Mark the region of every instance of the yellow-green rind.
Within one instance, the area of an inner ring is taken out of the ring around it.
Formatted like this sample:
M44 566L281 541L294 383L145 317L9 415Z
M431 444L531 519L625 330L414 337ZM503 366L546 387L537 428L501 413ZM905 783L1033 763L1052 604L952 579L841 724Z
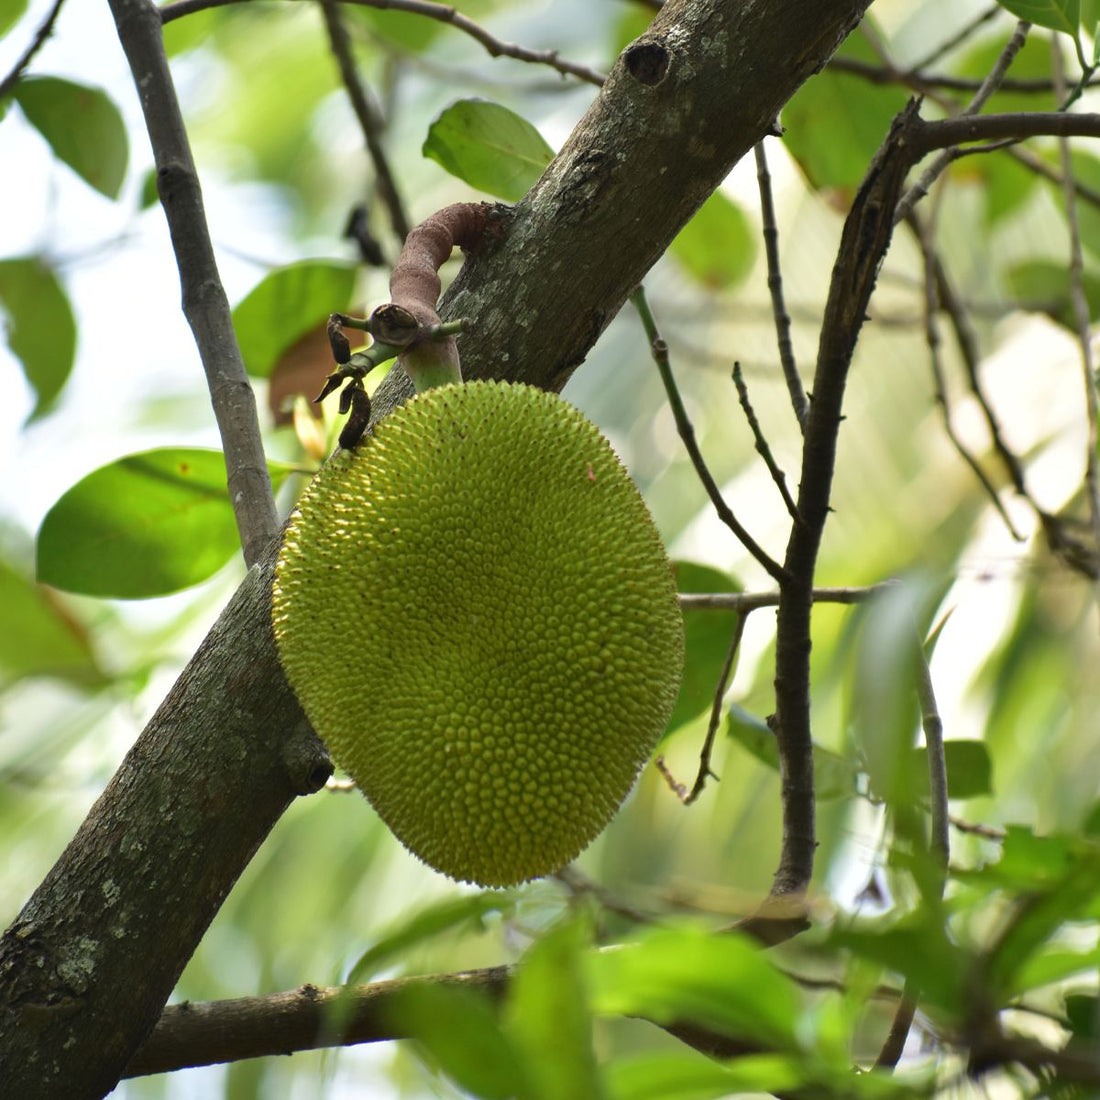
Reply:
M609 822L662 733L675 702L683 664L683 627L669 563L644 503L609 444L583 415L557 396L519 384L477 382L428 390L391 414L356 452L338 454L306 490L287 531L276 572L273 621L282 667L315 728L397 837L420 859L454 878L491 886L509 885L553 872L575 857Z

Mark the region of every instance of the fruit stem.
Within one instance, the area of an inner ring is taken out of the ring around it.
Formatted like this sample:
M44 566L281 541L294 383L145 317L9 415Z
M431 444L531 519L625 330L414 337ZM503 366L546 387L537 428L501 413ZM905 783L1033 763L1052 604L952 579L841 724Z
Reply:
M415 329L398 360L419 392L442 385L461 382L462 376L455 334L462 331L462 322L442 323L435 308L442 289L438 272L456 246L472 251L480 244L490 223L494 207L484 203L458 203L441 209L410 231L391 275L390 286L392 312L387 306L374 313L392 317L398 310L403 311L415 322Z

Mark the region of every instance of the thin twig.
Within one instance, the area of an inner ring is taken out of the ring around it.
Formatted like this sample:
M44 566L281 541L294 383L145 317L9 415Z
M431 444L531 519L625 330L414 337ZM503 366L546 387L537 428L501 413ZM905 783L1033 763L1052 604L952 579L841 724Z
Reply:
M587 66L561 59L555 50L535 50L499 40L478 24L452 7L427 0L340 0L376 9L402 11L447 23L479 42L492 57L503 56L529 63L547 65L563 75L570 75L597 86L602 86L607 76ZM224 6L249 0L177 0L160 8L161 18L165 24L183 16L211 8Z
M919 658L918 665L917 692L925 741L928 766L930 821L929 852L945 877L950 855L948 784L943 733L943 725L935 695L929 666L922 643L918 637L916 644ZM940 878L941 894L946 878Z
M1004 830L995 827L969 821L954 815L950 815L949 820L951 827L962 833L974 835L993 841L1003 841L1007 835Z
M963 44L987 23L999 17L1004 10L999 4L992 4L968 22L954 35L947 39L911 67L913 71L919 72L934 64Z
M948 796L948 786L942 722L935 696L930 670L921 640L918 635L915 640L918 657L917 693L925 741L928 772L930 829L928 852L939 870L938 886L941 897L945 887L950 850ZM907 980L903 997L897 1009L888 1034L876 1062L878 1068L894 1068L899 1062L915 1016L919 992L919 982Z
M1059 157L1063 180L1063 192L1070 243L1069 288L1077 338L1080 348L1085 389L1087 429L1084 484L1093 537L1100 551L1100 473L1097 456L1100 416L1092 343L1089 305L1084 285L1084 264L1076 195L1073 185L1074 171L1068 138L1058 138ZM1056 35L1052 43L1052 58L1054 78L1063 97L1065 83L1063 61Z
M352 44L338 7L337 0L320 0L321 7L332 51L336 60L353 110L359 123L370 156L374 166L379 193L388 213L395 234L402 242L409 232L410 224L382 140L383 123L378 108L368 100L366 89L359 76L352 53Z
M165 53L160 14L148 0L109 0L119 35L138 91L155 159L158 190L167 219L181 282L184 311L198 346L225 455L229 492L247 564L253 565L278 532L279 523L261 436L254 394L246 374L232 324L228 300L221 283L203 207L201 189Z
M711 769L710 763L714 744L723 713L723 702L730 683L733 668L743 635L749 610L742 610L737 616L727 653L718 679L705 737L700 753L700 763L694 783L690 790L674 779L662 756L658 758L658 767L665 779L684 805L692 805L703 792L708 778L719 778Z
M1027 489L1022 462L1006 442L995 411L982 386L980 375L981 358L977 338L967 319L965 309L938 257L933 255L932 262L938 300L948 316L961 356L970 391L981 409L994 449L1001 459L1016 492L1038 510Z
M923 301L925 336L935 388L935 398L941 409L945 433L959 455L970 468L983 488L1014 539L1021 542L1023 537L1015 527L997 491L975 455L967 447L955 429L948 399L945 373L940 350L941 340L936 320L937 300L936 268L937 261L928 228L918 216L916 210L911 210L906 220L917 239L923 256L925 280Z
M768 287L771 299L781 366L791 402L800 430L804 432L809 407L795 359L791 335L791 318L785 306L779 253L778 232L770 175L763 140L754 146L762 220L762 234L764 239L768 273Z
M895 1069L902 1055L916 1014L917 999L910 993L908 980L905 989L898 1004L886 1038L875 1063L877 1069Z
M678 596L681 610L714 610L748 612L761 608L778 606L782 597L779 591L752 593L682 593ZM858 587L824 587L811 589L811 598L814 603L832 603L846 605L862 603L893 588L897 582L886 581L875 585Z
M756 449L763 459L782 498L790 516L796 522L800 522L796 505L787 487L785 475L778 465L764 436L761 427L750 402L740 363L735 361L732 372L732 378L738 393L740 403L754 437Z
M1034 153L1029 149L1013 145L1006 152L1023 167L1060 187L1064 186L1064 177L1041 157ZM1091 187L1079 179L1073 178L1071 182L1077 197L1095 207L1100 208L1100 190Z
M694 430L685 408L671 369L667 345L661 338L643 290L640 285L630 297L638 312L650 343L652 355L662 379L678 431L698 476L717 513L746 549L774 580L782 584L785 576L784 570L755 540L738 520L724 499L706 464L697 443Z
M653 917L617 897L603 884L587 876L574 865L570 863L552 876L575 897L589 896L595 899L601 908L636 924L653 924Z
M50 36L64 0L54 0L54 4L44 20L37 30L31 42L6 76L0 82L0 104L12 90L32 60Z
M1000 114L960 116L938 120L921 120L911 135L913 157L919 157L938 149L944 149L960 143L1009 139L1017 141L1035 137L1100 137L1100 113L1032 112L1009 112Z
M976 114L1002 84L1008 68L1025 42L1030 26L1026 21L1019 21L1013 34L998 58L993 68L983 81L971 100L961 112L961 117ZM955 157L949 148L938 156L900 200L895 216L895 222L902 221L908 212L929 190L933 182L950 164Z
M699 797L705 787L708 777L718 778L711 769L710 762L717 733L722 718L724 697L729 686L743 635L748 613L743 611L737 617L725 660L718 679L705 738L700 753L700 763L696 778L685 804L691 804Z

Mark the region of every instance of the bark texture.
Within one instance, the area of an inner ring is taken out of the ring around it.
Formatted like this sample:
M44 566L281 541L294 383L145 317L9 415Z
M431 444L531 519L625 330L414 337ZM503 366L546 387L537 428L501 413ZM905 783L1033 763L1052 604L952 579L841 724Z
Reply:
M322 784L330 765L282 678L268 621L273 547L254 568L46 879L0 942L0 1075L5 1095L76 1099L108 1093L152 1026L187 960L240 872L291 799ZM504 235L467 264L443 303L442 317L472 319L460 350L466 378L508 378L558 390L671 239L742 155L768 132L782 104L829 56L862 15L870 0L669 0L646 35L624 52L601 92L543 178L519 205ZM375 402L377 417L409 394L408 383L395 378Z

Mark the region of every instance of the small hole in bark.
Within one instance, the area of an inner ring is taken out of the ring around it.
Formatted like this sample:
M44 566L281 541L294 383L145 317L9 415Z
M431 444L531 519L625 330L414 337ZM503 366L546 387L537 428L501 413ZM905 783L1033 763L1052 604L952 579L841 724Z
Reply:
M628 48L624 56L625 65L632 76L642 84L650 87L658 85L666 76L670 60L669 52L661 43L653 41L642 41L634 44Z
M314 793L321 790L326 784L334 769L331 761L327 760L317 762L311 770L306 780L306 789L303 793Z

